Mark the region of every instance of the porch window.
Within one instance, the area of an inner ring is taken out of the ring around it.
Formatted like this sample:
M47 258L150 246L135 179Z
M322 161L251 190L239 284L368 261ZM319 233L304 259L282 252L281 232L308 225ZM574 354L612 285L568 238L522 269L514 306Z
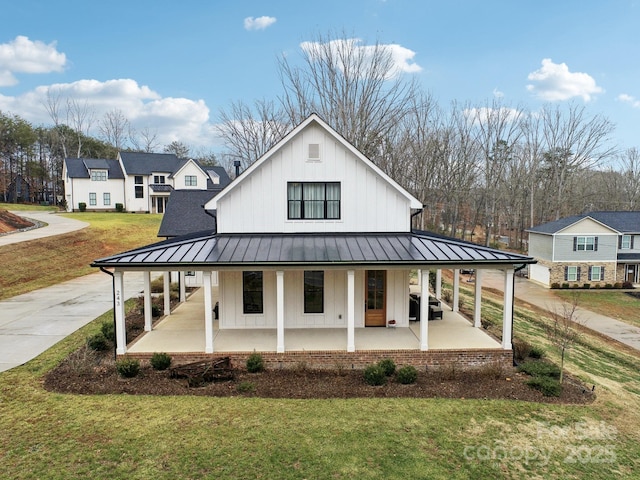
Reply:
M111 204L111 200L110 193L108 192L104 192L103 195L103 205L108 206L112 205Z
M135 192L135 198L144 198L143 181L143 176L139 175L134 176Z
M602 281L604 276L604 267L600 266L590 266L589 269L589 280L592 281Z
M193 175L186 175L185 178L185 186L197 186L197 176Z
M263 314L263 271L245 271L243 274L243 310L244 314Z
M97 197L96 193L89 193L89 205L92 206L96 206L97 204Z
M317 313L324 313L324 271L304 271L304 314Z
M597 251L597 237L591 236L581 236L577 237L574 237L574 246L573 251Z
M289 182L287 191L288 199L288 219L340 219L340 212L341 186L339 182L325 182L321 183L301 182Z
M565 281L579 281L580 279L580 267L574 266L566 266L565 269Z

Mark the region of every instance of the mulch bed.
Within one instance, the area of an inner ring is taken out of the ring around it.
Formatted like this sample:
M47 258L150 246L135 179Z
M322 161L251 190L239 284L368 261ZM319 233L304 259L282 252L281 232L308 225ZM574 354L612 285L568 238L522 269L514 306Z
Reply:
M316 370L301 368L267 370L260 373L249 373L235 365L233 380L210 383L200 387L189 387L186 379L170 378L169 371L156 371L144 363L138 376L130 379L120 377L116 372L113 358L105 354L97 354L83 348L71 355L44 378L44 389L61 393L86 394L175 395L211 396L216 397L247 397L309 399L348 398L410 398L501 399L551 403L576 404L591 403L595 397L591 390L571 377L565 377L563 392L560 397L545 397L538 391L526 385L527 375L511 369L498 375L494 368L472 372L444 369L440 371L419 372L417 383L409 385L401 385L391 377L385 386L372 386L365 384L362 370Z

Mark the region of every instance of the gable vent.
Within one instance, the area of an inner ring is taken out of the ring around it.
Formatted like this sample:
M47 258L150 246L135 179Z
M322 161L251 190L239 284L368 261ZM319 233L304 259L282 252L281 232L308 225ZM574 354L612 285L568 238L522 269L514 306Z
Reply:
M320 160L320 144L316 143L310 143L308 146L308 159L311 160Z

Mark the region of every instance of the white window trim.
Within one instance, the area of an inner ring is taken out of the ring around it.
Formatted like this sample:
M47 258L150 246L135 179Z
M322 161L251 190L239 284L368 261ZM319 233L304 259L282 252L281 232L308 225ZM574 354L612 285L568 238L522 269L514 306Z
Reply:
M631 249L631 241L632 237L631 235L623 234L622 236L621 245L621 249ZM626 239L626 243L625 241Z
M577 278L577 271L578 267L576 266L568 266L567 269L567 281L574 281L572 282L578 281ZM573 279L571 271L573 268Z

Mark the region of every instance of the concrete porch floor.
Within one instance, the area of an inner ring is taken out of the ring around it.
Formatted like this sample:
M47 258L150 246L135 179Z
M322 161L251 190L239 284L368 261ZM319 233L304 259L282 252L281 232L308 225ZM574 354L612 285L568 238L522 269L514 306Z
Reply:
M204 352L205 347L204 330L204 297L202 287L190 295L187 301L175 308L173 312L156 323L153 330L145 333L128 346L127 353L145 353L162 352L171 353ZM442 319L430 321L428 325L429 350L490 349L501 349L501 344L480 328L474 328L467 319L445 306ZM419 350L419 334L420 322L411 322L409 327L386 328L382 327L355 328L355 350ZM276 352L276 329L218 329L218 320L214 320L214 351L222 353L259 351L264 352ZM346 328L298 329L285 329L284 338L286 351L326 351L346 350L347 342ZM217 292L214 287L214 304L217 298Z

